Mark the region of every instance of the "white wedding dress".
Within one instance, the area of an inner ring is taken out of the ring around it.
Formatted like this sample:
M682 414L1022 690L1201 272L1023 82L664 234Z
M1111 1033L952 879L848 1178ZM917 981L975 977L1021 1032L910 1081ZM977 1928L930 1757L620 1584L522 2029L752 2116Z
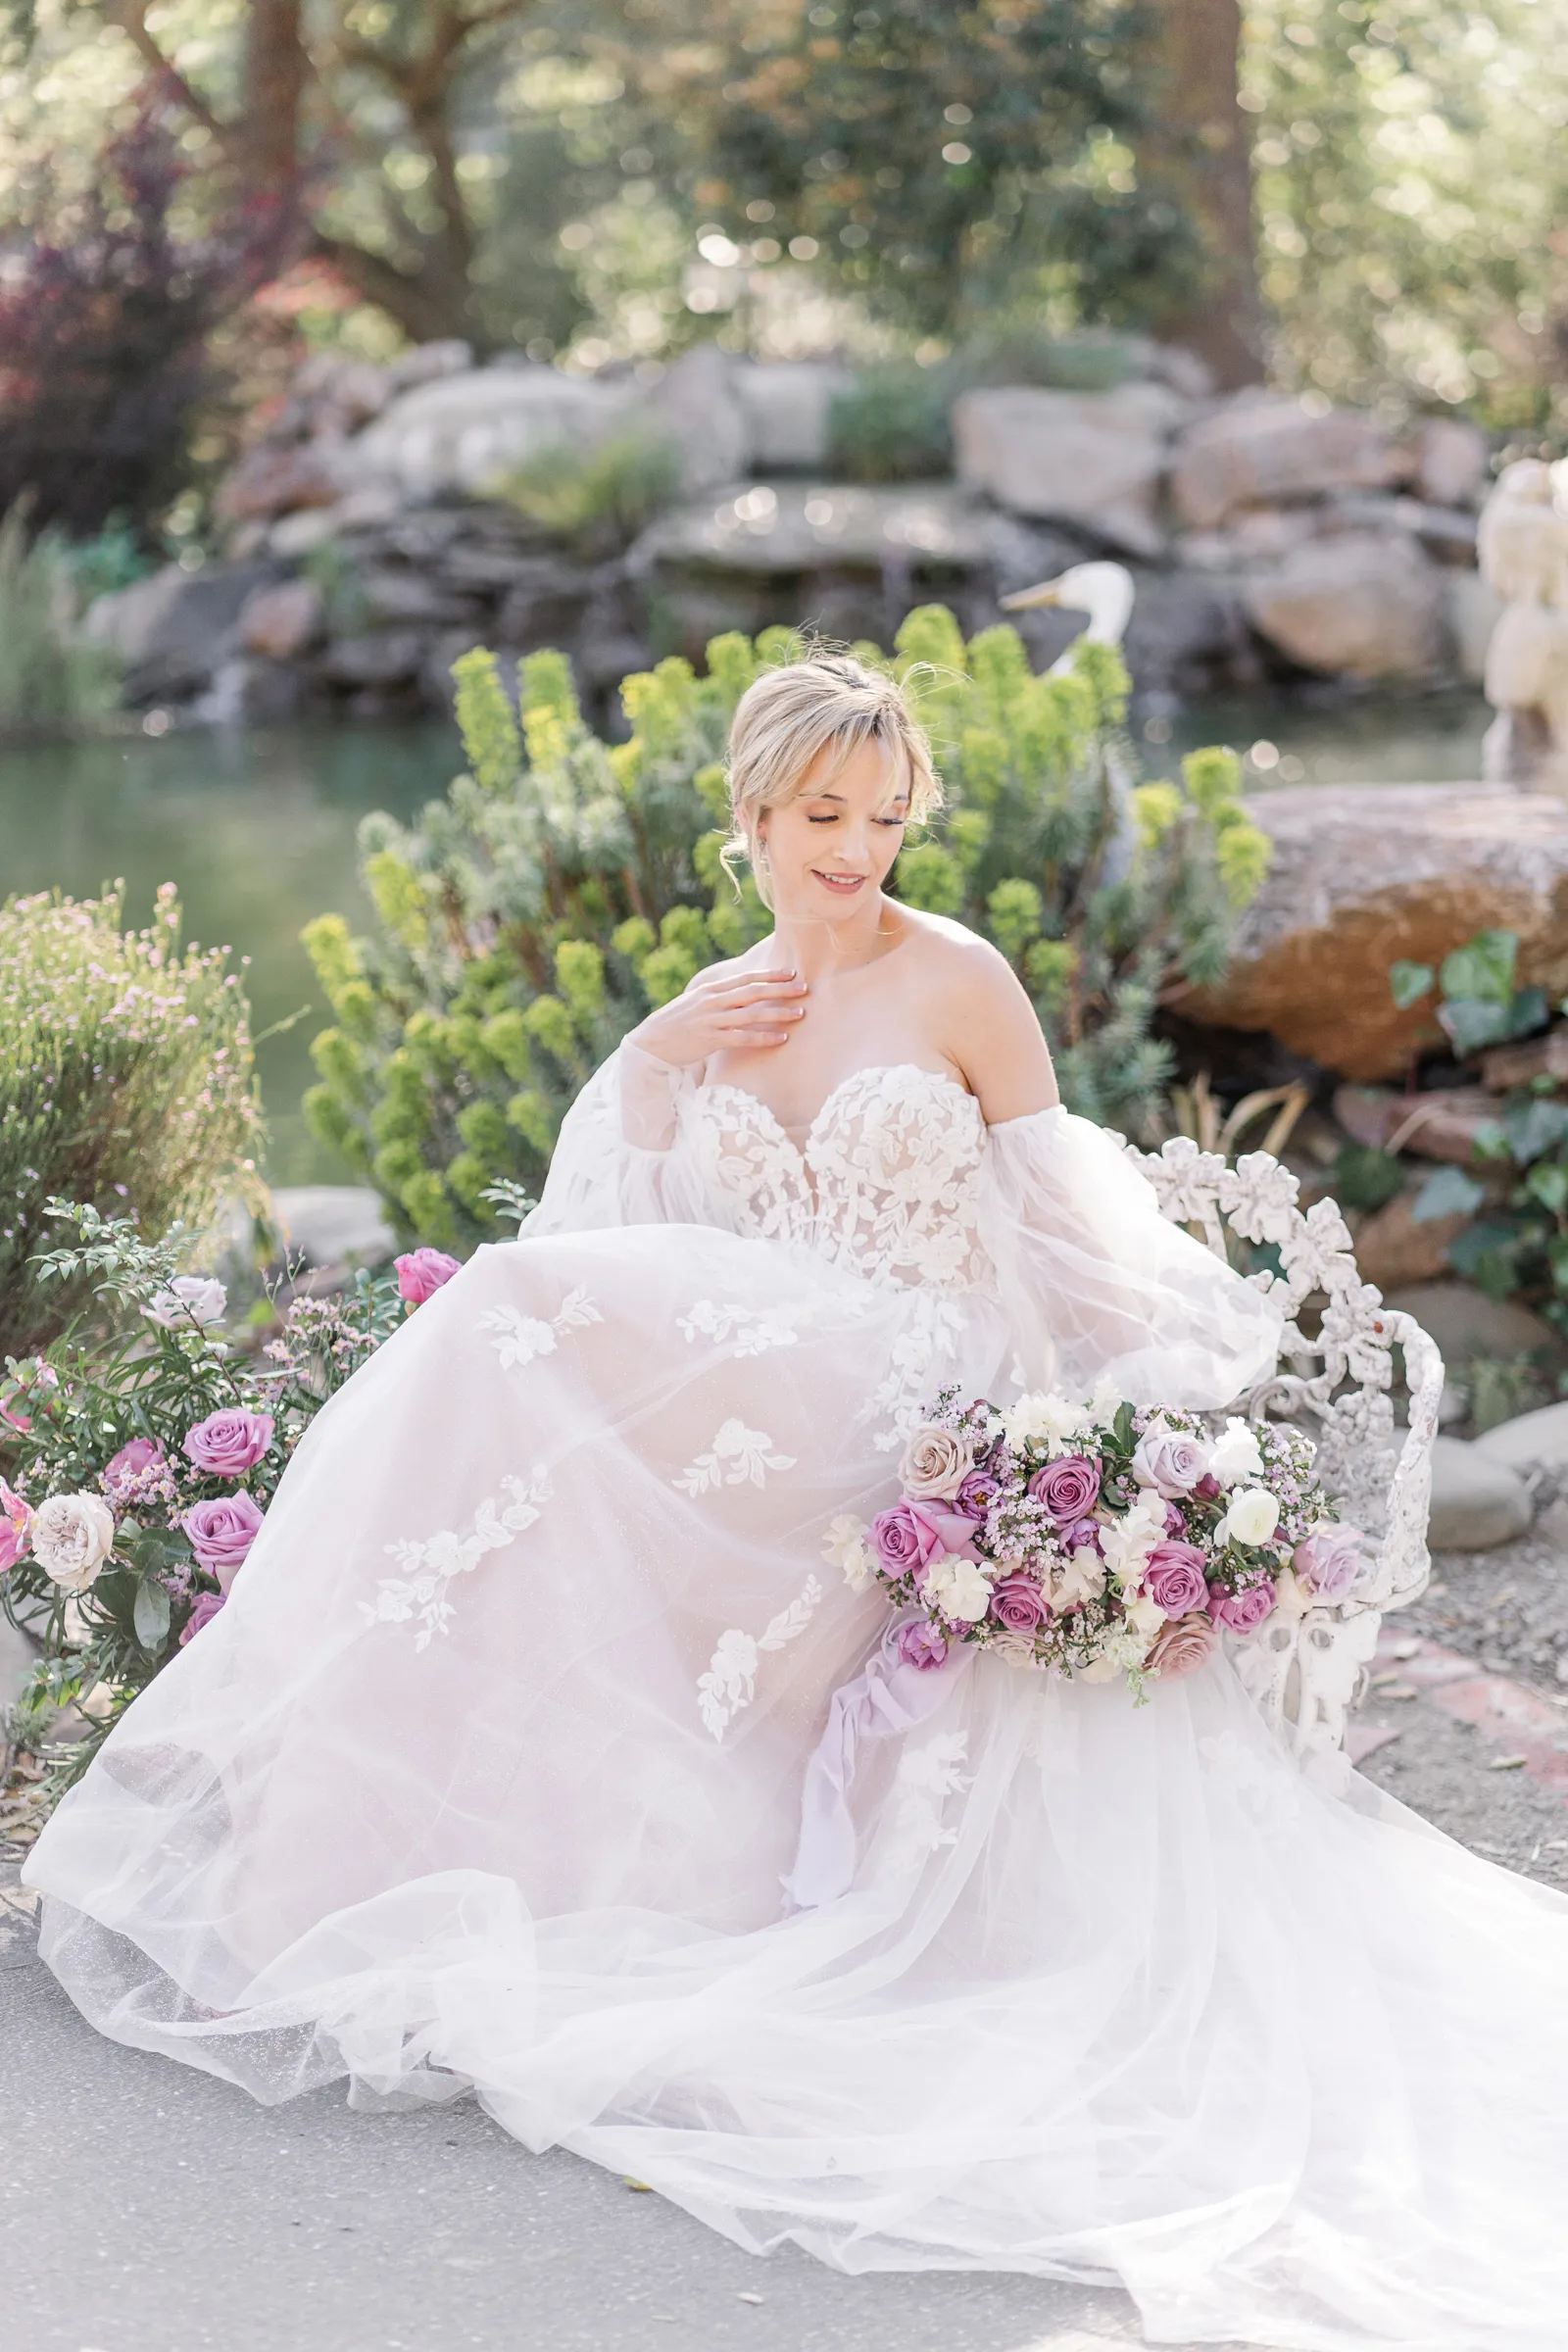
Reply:
M1103 1135L1057 1109L991 1128L953 1080L909 1065L864 1069L837 1088L799 1144L747 1093L683 1082L650 1114L646 1066L622 1051L568 1117L544 1200L517 1242L481 1250L321 1413L298 1451L228 1605L138 1700L40 1838L24 1876L44 1892L43 1953L85 2015L110 2035L212 2070L270 2101L347 2076L357 2102L442 2100L469 2091L530 2149L559 2144L652 2185L748 2249L793 2241L841 2268L993 2268L1126 2285L1152 2342L1235 2340L1304 2351L1558 2352L1568 2336L1568 1901L1474 1858L1357 1779L1338 1797L1302 1780L1220 1658L1135 1707L1124 1688L1066 1686L981 1654L932 1678L924 1719L861 1743L844 1892L804 1910L786 1904L807 1774L832 1696L876 1649L889 1612L823 1563L825 1523L890 1500L904 1421L946 1381L1005 1401L1023 1381L1084 1389L1102 1373L1142 1399L1221 1406L1270 1367L1278 1334L1268 1301L1158 1216L1150 1188Z

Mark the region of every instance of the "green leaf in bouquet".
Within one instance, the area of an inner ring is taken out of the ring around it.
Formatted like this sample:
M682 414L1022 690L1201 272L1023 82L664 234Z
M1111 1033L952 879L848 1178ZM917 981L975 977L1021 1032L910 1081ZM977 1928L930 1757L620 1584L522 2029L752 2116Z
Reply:
M168 1590L161 1583L141 1582L137 1587L133 1607L133 1622L136 1639L144 1650L155 1657L167 1642L171 1621L171 1604Z
M1134 1406L1125 1400L1118 1407L1112 1426L1118 1448L1129 1454L1135 1449L1136 1436L1134 1424Z

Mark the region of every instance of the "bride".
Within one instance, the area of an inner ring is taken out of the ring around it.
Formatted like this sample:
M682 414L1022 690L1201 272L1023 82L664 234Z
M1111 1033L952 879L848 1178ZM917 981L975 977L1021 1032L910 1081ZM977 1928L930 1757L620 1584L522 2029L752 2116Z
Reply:
M820 656L763 675L739 707L730 753L735 832L776 915L773 937L649 1016L594 1078L566 1119L543 1200L515 1243L481 1250L316 1419L222 1613L137 1700L33 1850L46 1959L94 2026L279 2100L344 2076L357 2105L476 2097L530 2149L560 2144L651 2185L750 2250L792 2240L841 2269L994 2268L1126 2287L1153 2343L1234 2340L1305 2351L1558 2352L1568 2281L1559 2210L1568 2181L1568 1904L1464 1852L1356 1778L1336 1797L1302 1780L1219 1655L1135 1708L1125 1689L1062 1683L966 1649L955 1670L893 1681L845 1779L837 1823L803 1803L832 1698L876 1655L889 1613L823 1560L823 1529L891 1500L906 1428L945 1383L1004 1403L1030 1386L1221 1408L1271 1368L1280 1333L1269 1302L1168 1223L1112 1140L1061 1109L1034 1013L1003 958L968 931L884 895L905 829L937 802L929 751L894 684L847 660Z

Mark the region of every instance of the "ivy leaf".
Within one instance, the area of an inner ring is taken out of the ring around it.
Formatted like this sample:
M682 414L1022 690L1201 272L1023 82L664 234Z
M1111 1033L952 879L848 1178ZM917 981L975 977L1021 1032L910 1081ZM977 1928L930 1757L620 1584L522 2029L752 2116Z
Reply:
M1476 997L1461 997L1446 1000L1439 1008L1437 1016L1458 1058L1462 1059L1509 1035L1509 1004Z
M1432 966L1399 958L1390 968L1390 987L1395 1004L1400 1011L1408 1009L1432 990L1436 976Z
M1527 1165L1559 1143L1568 1131L1568 1107L1548 1099L1537 1097L1510 1106L1503 1115L1501 1125L1514 1159L1519 1165Z
M1456 1215L1471 1215L1486 1200L1485 1189L1458 1166L1445 1166L1431 1172L1415 1198L1410 1211L1413 1222L1431 1222Z
M133 1614L134 1629L137 1641L146 1651L155 1656L168 1638L171 1620L171 1605L169 1592L161 1584L141 1583L137 1587Z
M1505 1010L1512 1002L1518 936L1507 929L1491 929L1478 932L1467 944L1449 954L1439 968L1444 997L1448 1000L1472 1000L1488 1003Z

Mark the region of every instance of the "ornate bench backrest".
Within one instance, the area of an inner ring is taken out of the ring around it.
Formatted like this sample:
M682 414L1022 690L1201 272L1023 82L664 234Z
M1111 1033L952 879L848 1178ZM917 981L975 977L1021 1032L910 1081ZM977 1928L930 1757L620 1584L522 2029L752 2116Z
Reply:
M1379 1292L1360 1278L1348 1227L1336 1203L1324 1199L1304 1212L1298 1206L1298 1179L1268 1152L1245 1154L1234 1166L1186 1138L1174 1138L1157 1153L1129 1152L1155 1187L1164 1215L1198 1231L1218 1257L1231 1258L1226 1234L1251 1245L1274 1245L1281 1271L1250 1278L1285 1304L1288 1316L1278 1371L1231 1409L1294 1421L1317 1442L1320 1473L1341 1513L1374 1540L1374 1558L1361 1588L1341 1605L1312 1607L1300 1621L1268 1620L1258 1634L1227 1642L1241 1677L1266 1715L1282 1729L1301 1758L1330 1779L1344 1774L1347 1716L1366 1678L1383 1613L1414 1599L1425 1584L1432 1458L1444 1373L1437 1346L1410 1316L1384 1306ZM1400 1348L1409 1401L1407 1430L1396 1429L1392 1400L1394 1348Z

